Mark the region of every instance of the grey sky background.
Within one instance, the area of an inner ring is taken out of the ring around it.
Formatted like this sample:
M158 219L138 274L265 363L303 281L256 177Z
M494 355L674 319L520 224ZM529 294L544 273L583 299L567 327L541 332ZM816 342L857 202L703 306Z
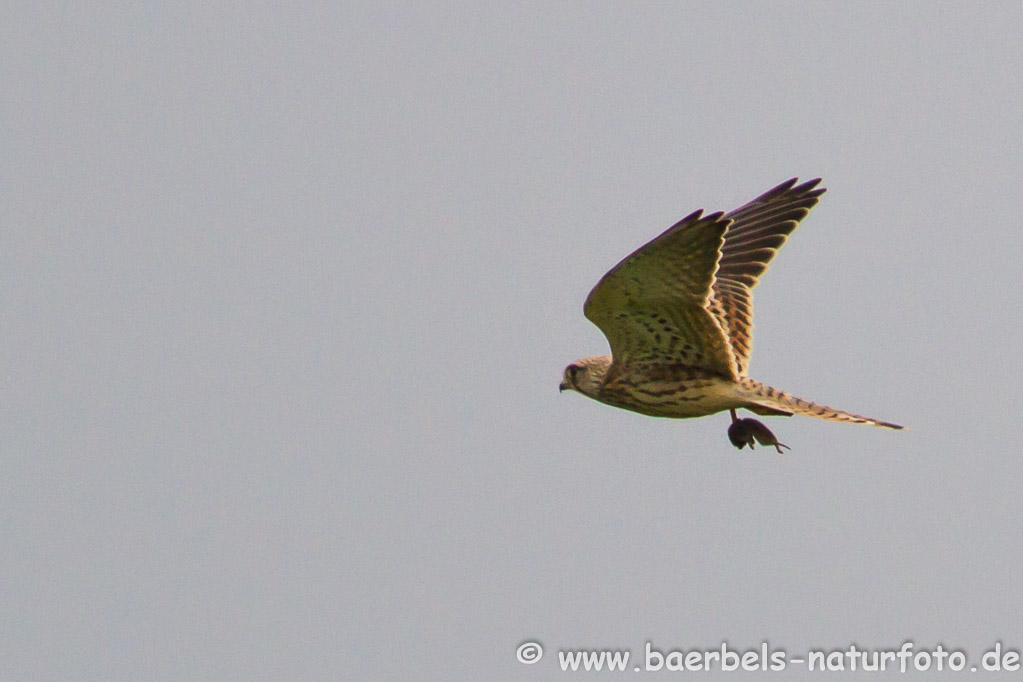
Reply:
M994 642L1023 647L1020 461L1023 123L1023 12L1019 3L429 3L176 3L5 3L1 10L0 177L0 392L0 665L5 679L547 679L558 676L558 648L632 649L756 648L764 641L795 656L808 649L934 647L963 649L973 665ZM581 315L587 291L619 259L695 208L729 210L794 175L823 178L829 191L782 251L756 291L756 342L750 376L812 400L909 425L900 433L802 418L768 420L791 453L735 451L726 439L727 414L680 422L647 418L556 391L565 364L607 349L602 334ZM539 640L548 653L531 667L514 660L517 645Z

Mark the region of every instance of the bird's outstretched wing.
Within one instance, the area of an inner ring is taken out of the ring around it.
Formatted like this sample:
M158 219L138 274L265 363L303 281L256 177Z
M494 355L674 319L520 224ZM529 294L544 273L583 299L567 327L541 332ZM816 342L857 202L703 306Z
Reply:
M720 212L702 216L702 210L692 213L628 256L608 272L591 291L584 305L584 313L606 336L611 346L613 363L610 374L634 361L677 363L709 370L731 379L738 377L737 367L723 323L728 317L716 317L708 308L721 249L730 220Z
M713 293L708 305L720 325L727 332L738 375L745 375L752 349L753 310L752 291L770 261L798 224L818 202L826 188L816 188L821 179L814 179L797 186L797 177L781 184L725 216L731 223L726 232L712 288Z

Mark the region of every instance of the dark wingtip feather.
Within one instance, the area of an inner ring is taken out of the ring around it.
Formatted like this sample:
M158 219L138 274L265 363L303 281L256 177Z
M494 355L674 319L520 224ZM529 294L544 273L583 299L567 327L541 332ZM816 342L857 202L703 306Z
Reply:
M825 192L825 188L813 189L821 182L821 178L815 178L798 185L799 177L793 177L781 183L749 202L746 205L769 201L783 194L802 195L809 197L815 197L819 196Z
M791 193L798 194L808 194L814 196L819 196L826 192L826 188L822 187L814 189L822 180L818 177L805 182L793 188ZM798 179L793 179L792 182Z
M798 180L798 177L794 177L774 187L756 198L749 203L764 201L768 200L786 192L792 188Z

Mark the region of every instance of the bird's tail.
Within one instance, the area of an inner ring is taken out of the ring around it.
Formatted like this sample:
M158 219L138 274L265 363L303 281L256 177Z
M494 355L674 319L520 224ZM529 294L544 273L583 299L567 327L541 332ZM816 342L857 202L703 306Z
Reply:
M739 382L746 394L749 403L745 407L755 413L763 415L786 415L799 414L828 420L871 425L895 429L903 429L903 426L868 417L845 412L798 398L744 376Z

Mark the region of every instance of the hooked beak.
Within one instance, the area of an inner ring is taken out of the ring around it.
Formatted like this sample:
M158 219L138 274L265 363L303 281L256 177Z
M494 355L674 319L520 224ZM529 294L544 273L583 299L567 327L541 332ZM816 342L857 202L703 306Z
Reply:
M570 387L567 382L562 382L560 383L559 388L559 392L564 392L564 391L569 389Z

